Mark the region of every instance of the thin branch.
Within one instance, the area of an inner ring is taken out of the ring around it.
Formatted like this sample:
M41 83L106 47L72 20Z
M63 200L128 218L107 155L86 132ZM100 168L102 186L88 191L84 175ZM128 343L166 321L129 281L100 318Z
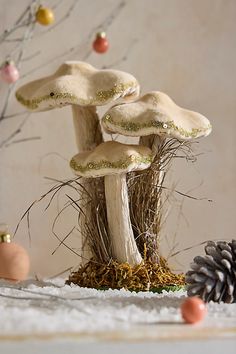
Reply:
M63 2L64 4L64 0L59 0L57 3L52 6L53 11L54 10L59 7Z
M28 113L27 111L24 111L20 112L8 115L2 116L2 120L7 119L13 118L24 115Z
M12 43L21 42L22 40L22 38L15 38L11 39L7 39L3 42L8 43Z
M8 89L5 99L4 103L0 116L0 123L3 119L5 118L3 118L6 112L9 102L9 101L11 94L12 93L15 86L15 84L13 84L9 86Z
M56 58L52 58L41 64L37 66L31 70L22 75L21 76L22 79L30 75L36 71L64 57L73 54L71 53L76 54L85 44L90 43L95 33L102 29L106 30L106 32L120 13L123 8L125 7L126 3L125 1L121 1L102 22L93 28L91 30L88 35L84 38L83 42L68 49L63 52L58 56ZM89 56L90 56L92 52L92 48L89 48L85 53L82 58L82 60L87 60Z
M35 24L31 24L26 30L23 37L22 42L22 46L17 59L16 62L17 67L20 68L21 60L23 56L25 48L25 46L34 30ZM0 123L3 119L3 117L4 117L7 110L9 104L9 100L12 93L16 85L16 83L13 83L13 84L9 86L5 100L5 102L2 109L0 117Z
M21 133L22 131L22 129L28 120L30 115L30 113L28 113L24 120L20 123L18 127L5 139L1 142L0 143L0 149L4 147L9 144L12 139L16 137L15 136Z
M74 270L74 266L70 266L72 267L69 267L66 269L54 275L49 277L49 278L46 279L51 280L52 280L56 278L61 277L61 275L62 275L70 271L71 272L73 268Z
M208 240L201 242L197 244L195 244L191 246L185 248L181 250L176 251L176 252L171 254L169 257L170 258L175 256L183 252L189 251L190 250L196 247L198 247L202 245L206 244L211 241L223 241L221 240L229 241L229 239L221 239L223 238L220 239Z
M47 30L40 33L36 36L35 37L36 39L39 35L40 36L47 34L47 33L52 31L59 26L69 18L75 9L79 2L78 0L74 0L70 6L67 11L61 19L56 21L55 25L50 26Z
M23 62L25 62L30 60L36 57L41 54L41 50L37 51L34 53L28 56L23 58L22 61Z
M123 56L112 63L108 65L105 65L101 68L104 69L109 69L115 67L119 65L123 62L127 61L128 58L130 53L135 45L137 44L138 40L139 39L134 39L131 43L130 45Z
M33 137L26 138L15 140L8 144L5 144L5 147L8 147L14 144L18 144L19 143L32 141L36 140L40 140L41 138L40 136L37 136Z

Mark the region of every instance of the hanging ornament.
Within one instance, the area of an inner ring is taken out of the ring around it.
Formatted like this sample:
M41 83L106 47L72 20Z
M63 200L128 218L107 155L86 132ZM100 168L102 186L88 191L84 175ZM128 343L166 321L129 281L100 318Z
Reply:
M188 285L187 290L189 296L198 296L206 302L213 301L215 302L236 303L236 240L232 240L231 242L220 241L216 242L208 241L205 247L205 251L206 255L202 256L198 256L194 258L193 263L191 263L191 270L186 273L186 280Z
M27 253L23 247L13 242L11 242L11 238L9 234L5 231L0 231L0 278L7 279L5 280L20 281L25 280L29 272L30 262L29 257Z
M35 15L36 19L36 21L40 24L45 26L50 25L55 21L54 12L49 8L44 7L40 6L37 11Z
M13 61L7 61L1 66L0 71L0 75L2 80L6 82L11 84L12 83L16 82L19 78L19 72Z
M109 47L109 43L106 37L106 33L104 32L101 32L97 33L96 37L93 43L93 47L94 51L101 54L106 52L107 51Z
M189 297L182 303L181 308L181 312L182 316L185 321L186 322L192 324L199 322L204 319L205 316L207 312L206 306L204 302L200 299L196 297Z

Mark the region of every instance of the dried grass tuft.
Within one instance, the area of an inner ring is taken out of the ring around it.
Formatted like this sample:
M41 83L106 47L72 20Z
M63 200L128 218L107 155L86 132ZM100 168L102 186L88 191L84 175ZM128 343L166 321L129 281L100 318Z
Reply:
M86 215L80 213L80 217L84 218L83 223L84 228L81 228L80 232L82 235L84 241L83 242L82 249L88 245L91 252L93 258L95 262L106 263L110 261L111 257L111 242L109 236L105 196L104 185L104 178L100 177L102 178L90 179L85 185L85 189L87 194L89 193L88 204L89 202L89 207L86 207Z
M193 160L194 158L190 147L190 143L186 142L181 142L176 139L169 139L167 140L163 140L159 146L154 160L151 166L147 169L143 171L129 174L128 179L130 207L131 221L133 228L136 241L142 255L144 255L144 244L147 249L147 257L151 259L154 262L159 262L160 254L159 250L160 234L162 223L162 215L164 202L163 191L167 192L167 188L164 185L166 174L170 165L174 158L178 157L182 157Z
M175 139L170 139L162 142L159 147L155 159L150 168L138 173L130 173L127 178L129 194L131 220L135 235L136 241L144 259L143 263L133 267L126 263L120 264L112 259L111 248L106 212L106 207L103 178L83 180L79 177L65 181L55 180L56 184L38 200L32 203L23 215L17 227L23 219L27 219L29 233L30 235L30 210L38 203L49 198L46 210L50 207L53 201L63 190L67 200L66 204L61 208L52 225L52 232L59 242L59 247L63 245L79 256L83 256L67 245L66 241L70 234L76 230L82 234L83 243L82 249L87 245L91 251L91 260L87 259L88 262L70 275L68 283L74 283L84 287L107 288L122 288L140 291L144 291L165 286L181 286L185 283L183 274L178 275L171 272L166 260L160 256L159 248L160 232L162 224L161 220L163 209L163 191L169 191L164 185L167 170L174 157L193 159L189 143L179 141ZM77 221L66 236L59 236L55 230L58 220L63 216L63 212L69 208L74 209L77 214ZM70 192L64 192L68 187ZM174 191L182 195L186 194Z
M59 196L62 190L67 199L65 205L60 209L52 224L52 233L60 243L53 253L53 255L60 246L64 246L72 252L86 261L90 260L83 257L83 254L78 253L74 249L67 245L66 241L73 232L77 232L81 234L83 242L82 249L88 245L91 251L94 262L103 263L109 262L111 258L111 243L109 238L107 220L103 178L92 179L85 182L79 177L62 181L49 178L46 179L57 183L38 199L31 203L31 204L23 214L17 226L14 234L16 234L22 221L26 219L27 223L29 238L31 242L30 218L30 214L33 208L38 204L47 202L45 209L46 211ZM60 236L56 231L57 225L62 217L69 207L71 212L75 211L77 215L77 221L75 225L71 227L71 231L66 235Z

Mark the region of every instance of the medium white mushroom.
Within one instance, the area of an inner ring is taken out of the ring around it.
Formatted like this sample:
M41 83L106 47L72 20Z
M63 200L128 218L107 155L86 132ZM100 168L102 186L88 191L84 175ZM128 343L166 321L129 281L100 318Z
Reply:
M48 110L68 105L72 106L77 143L79 152L92 149L98 144L102 142L102 137L98 117L96 113L96 106L103 106L120 98L135 99L139 94L139 86L137 80L130 74L121 71L113 70L97 70L91 65L87 63L76 61L68 61L61 65L57 71L52 75L41 79L30 82L19 88L16 93L16 99L28 109L35 112Z
M108 227L112 245L112 253L114 258L120 262L127 262L132 265L138 264L143 260L138 250L134 237L130 219L128 193L127 189L126 176L127 172L144 170L149 167L153 159L153 155L150 149L146 147L138 145L127 145L112 141L100 144L92 151L78 154L72 158L70 165L75 174L84 177L94 178L104 176L105 190L107 210Z
M176 105L170 97L164 93L160 92L151 92L146 94L134 102L117 105L109 109L102 119L102 123L105 129L111 133L122 134L126 136L140 137L140 144L149 147L155 155L155 162L159 169L148 169L152 184L147 192L151 195L157 195L160 191L165 173L162 166L163 149L163 141L167 138L175 138L181 141L190 140L206 136L210 134L211 130L211 125L207 118L196 112L184 109ZM157 215L161 216L161 197L159 197L149 224L144 223L139 223L139 220L136 216L133 221L137 230L139 230L140 235L145 235L146 230L152 229L153 221ZM147 175L142 174L139 183L145 188L146 184L145 179ZM137 202L134 190L130 200ZM152 244L152 250L159 246ZM155 240L159 235L153 234ZM132 209L132 215L136 212Z
M127 136L142 137L147 137L141 139L141 143L151 146L150 141L153 141L153 135L158 136L154 144L153 149L155 150L160 140L159 137L168 138L175 138L179 140L190 140L209 135L212 129L209 120L199 113L182 108L175 104L173 100L167 95L161 92L151 92L146 94L133 103L128 103L112 107L105 115L102 120L103 125L109 132L122 134Z

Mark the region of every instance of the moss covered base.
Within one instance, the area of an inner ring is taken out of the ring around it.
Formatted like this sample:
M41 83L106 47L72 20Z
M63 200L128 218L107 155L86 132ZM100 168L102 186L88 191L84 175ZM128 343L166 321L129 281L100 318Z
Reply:
M83 287L94 288L104 290L111 288L112 289L120 289L122 288L133 291L151 291L160 293L162 290L171 291L178 290L185 287L185 279L183 274L174 274L169 268L165 259L161 258L160 263L153 263L150 261L145 261L139 265L131 266L127 263L120 263L113 261L106 265L102 265L92 260L85 265L80 267L77 271L72 273L66 283L69 284L73 283Z

